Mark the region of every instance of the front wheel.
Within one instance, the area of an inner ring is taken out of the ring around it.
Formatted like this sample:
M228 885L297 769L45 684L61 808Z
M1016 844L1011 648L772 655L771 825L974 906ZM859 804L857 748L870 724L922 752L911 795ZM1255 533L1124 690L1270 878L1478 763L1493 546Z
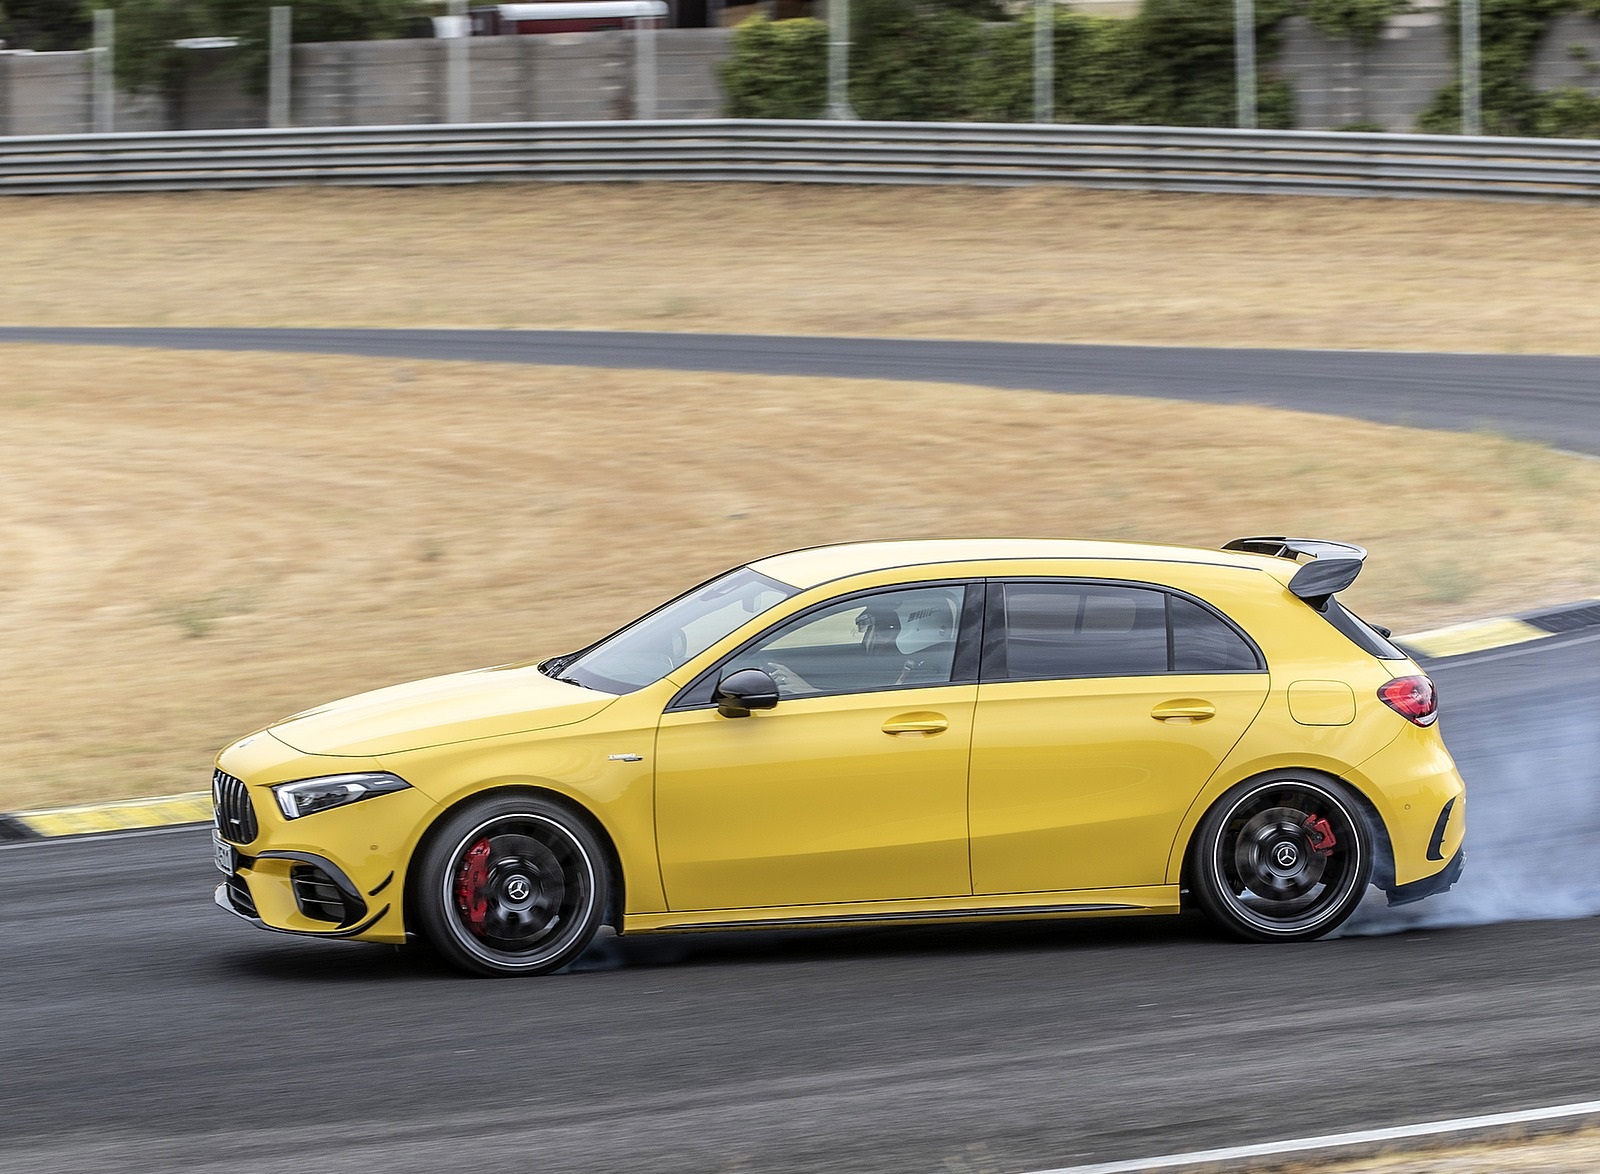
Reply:
M608 908L609 880L603 850L588 824L561 805L531 794L485 798L456 813L438 830L419 861L415 908L424 934L441 956L469 973L494 976L546 974L566 965L581 953L598 930Z
M1330 932L1349 917L1361 900L1373 874L1374 836L1365 813L1349 789L1341 783L1309 773L1277 772L1234 787L1203 817L1196 834L1192 878L1199 904L1212 920L1239 937L1257 941L1309 940Z

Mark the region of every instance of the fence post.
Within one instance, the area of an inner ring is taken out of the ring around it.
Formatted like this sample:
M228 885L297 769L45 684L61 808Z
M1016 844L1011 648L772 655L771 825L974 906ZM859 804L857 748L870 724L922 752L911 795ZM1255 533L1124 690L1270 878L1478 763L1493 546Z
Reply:
M1034 0L1034 122L1043 124L1053 121L1054 59L1053 50L1054 0Z
M633 18L635 46L635 118L645 120L655 119L657 115L657 86L655 30L656 19L651 15Z
M291 125L291 34L292 8L285 6L273 6L270 11L269 58L269 94L268 123L270 127L283 128Z
M92 72L93 111L92 120L93 133L110 134L114 129L115 84L114 79L114 45L115 35L114 10L98 9L93 12L93 38L94 42Z
M1478 0L1461 0L1460 39L1461 77L1461 127L1463 135L1474 136L1482 134L1480 72L1481 41Z
M458 125L468 123L471 117L469 48L471 32L466 0L450 0L449 11L455 34L447 43L447 122Z
M1256 129L1257 123L1255 37L1253 0L1235 0L1235 29L1237 126L1246 129Z
M829 32L827 91L828 95L826 117L833 119L856 119L848 97L848 81L850 34L849 0L827 0L827 12Z

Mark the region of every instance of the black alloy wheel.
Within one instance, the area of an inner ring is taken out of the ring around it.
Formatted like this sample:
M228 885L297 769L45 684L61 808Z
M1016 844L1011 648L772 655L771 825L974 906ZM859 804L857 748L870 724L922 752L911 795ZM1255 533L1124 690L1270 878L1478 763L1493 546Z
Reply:
M1193 888L1203 910L1218 924L1240 938L1257 941L1309 940L1327 934L1347 919L1359 904L1373 875L1374 835L1362 806L1345 784L1312 773L1276 772L1233 787L1205 816L1197 829L1192 864Z
M611 891L605 853L587 822L559 804L535 795L511 794L481 799L452 816L431 840L419 863L415 908L425 937L448 961L472 974L495 976L548 974L581 955L604 920Z

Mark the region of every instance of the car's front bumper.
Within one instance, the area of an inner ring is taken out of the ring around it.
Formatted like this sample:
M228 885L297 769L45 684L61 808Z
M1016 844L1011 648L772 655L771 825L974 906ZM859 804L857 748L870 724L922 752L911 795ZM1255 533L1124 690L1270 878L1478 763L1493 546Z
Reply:
M217 823L225 847L217 861L228 876L214 893L217 905L261 928L316 937L349 938L398 944L405 941L404 909L405 871L420 833L436 812L436 804L419 790L409 788L385 793L291 820L283 816L270 788L281 781L376 768L374 761L303 756L264 732L225 751L218 759L220 808Z
M391 914L393 903L381 896L393 887L393 872L370 893L364 895L336 863L323 857L300 851L267 852L254 858L235 850L235 869L214 891L215 904L259 928L302 935L333 938L356 938L368 935ZM294 906L292 914L284 909L279 861L287 863L287 894ZM256 894L260 894L276 915L277 925L263 917Z

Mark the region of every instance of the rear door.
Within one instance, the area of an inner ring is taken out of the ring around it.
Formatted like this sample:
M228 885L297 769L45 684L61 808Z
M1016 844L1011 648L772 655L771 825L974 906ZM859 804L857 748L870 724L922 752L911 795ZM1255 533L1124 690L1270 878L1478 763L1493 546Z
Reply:
M1204 785L1258 713L1268 691L1268 677L1257 649L1230 621L1196 599L1148 585L1097 580L1015 579L991 584L971 760L970 813L974 893L991 894L1162 885L1178 823Z

